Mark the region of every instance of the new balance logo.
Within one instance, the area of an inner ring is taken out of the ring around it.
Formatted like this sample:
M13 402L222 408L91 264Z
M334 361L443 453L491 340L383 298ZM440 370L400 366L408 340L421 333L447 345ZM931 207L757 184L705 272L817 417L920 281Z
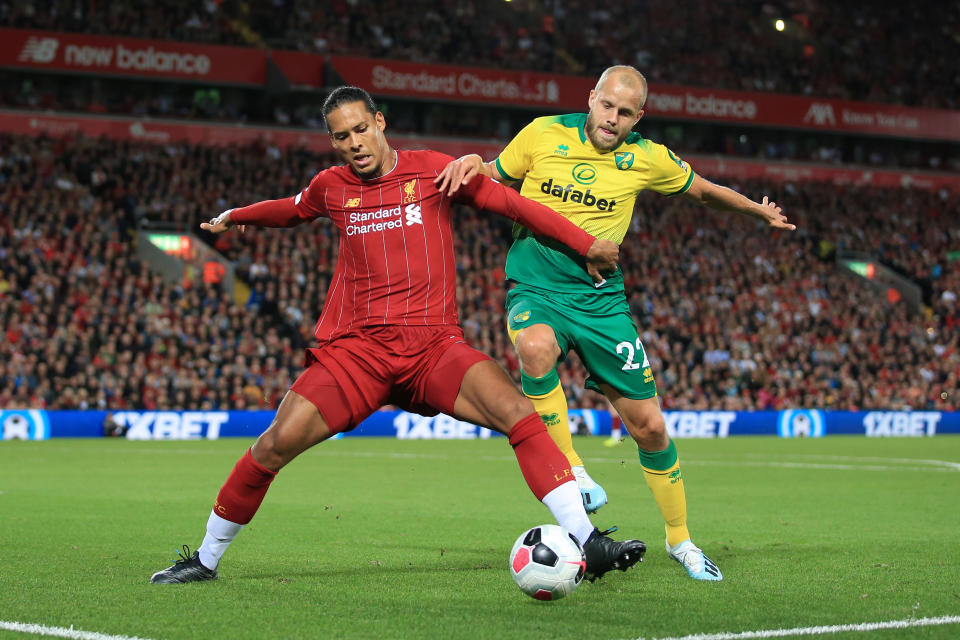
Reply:
M828 124L832 125L836 123L835 115L832 105L827 103L813 103L808 110L803 119L804 123L812 122L816 125L822 126Z
M58 39L54 38L47 38L29 37L16 59L21 62L30 62L40 64L46 64L52 62L55 58L59 43Z
M409 226L416 224L423 225L420 206L415 204L411 204L406 206L405 210L406 225Z

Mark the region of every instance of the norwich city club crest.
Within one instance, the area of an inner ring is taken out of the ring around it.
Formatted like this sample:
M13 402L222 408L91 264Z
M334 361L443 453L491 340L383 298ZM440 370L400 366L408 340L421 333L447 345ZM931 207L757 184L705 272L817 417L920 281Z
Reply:
M628 170L632 165L634 161L634 154L631 152L615 152L615 160L618 170Z
M513 316L512 320L516 323L525 322L531 317L531 312L528 310L517 314Z

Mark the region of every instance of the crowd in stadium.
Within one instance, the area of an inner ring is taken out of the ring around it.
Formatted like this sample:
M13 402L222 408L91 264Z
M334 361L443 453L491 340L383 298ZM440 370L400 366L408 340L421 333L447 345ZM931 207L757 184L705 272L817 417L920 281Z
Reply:
M235 264L238 276L252 287L248 301L240 305L217 284L166 284L137 258L134 239L138 222L152 220L194 225L231 206L297 193L332 157L256 145L228 149L70 138L59 139L1 135L0 182L0 406L63 408L274 408L302 366L302 347L310 345L335 258L337 232L323 221L291 230L254 230L207 238ZM793 234L764 232L748 221L700 211L683 200L643 195L621 252L629 299L652 361L665 408L779 409L784 407L957 409L960 371L960 205L946 194L918 189L888 190L826 183L755 183L732 185L755 198L770 194L800 228ZM456 217L461 320L471 344L496 357L516 378L520 371L503 326L504 263L511 225L497 217L464 209ZM836 248L870 252L923 287L925 305L917 311L838 268L831 257ZM602 398L584 389L582 368L573 354L560 370L573 407L594 407Z
M769 3L648 0L641 3L593 3L586 0L493 2L340 0L332 2L305 0L170 2L148 4L98 3L75 0L28 0L20 2L0 2L0 26L71 31L249 46L258 46L428 62L594 75L610 64L634 64L654 82L803 94L941 108L957 108L960 71L954 61L960 57L960 5L942 2L935 11L921 3L842 3L817 0L791 4L783 12ZM924 50L922 64L915 64L915 51ZM782 32L773 27L779 18L785 23Z

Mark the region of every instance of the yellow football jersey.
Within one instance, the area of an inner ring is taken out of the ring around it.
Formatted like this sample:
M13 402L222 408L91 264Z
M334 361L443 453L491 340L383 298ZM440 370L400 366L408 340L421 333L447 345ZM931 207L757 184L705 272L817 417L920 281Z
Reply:
M510 180L524 180L520 193L553 209L594 236L621 243L629 228L637 194L646 188L665 195L678 195L689 189L694 177L692 168L664 146L632 133L615 149L601 154L585 135L586 114L539 117L525 127L507 146L495 162L501 175ZM521 229L515 232L516 240L508 255L507 276L518 282L560 291L575 291L593 283L583 269L583 262L570 252L550 241L538 239ZM620 287L622 291L622 277L618 272Z

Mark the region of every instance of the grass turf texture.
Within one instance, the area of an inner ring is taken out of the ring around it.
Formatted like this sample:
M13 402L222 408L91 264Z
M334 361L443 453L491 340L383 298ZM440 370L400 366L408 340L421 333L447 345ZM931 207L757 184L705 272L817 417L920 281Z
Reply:
M526 489L506 440L436 441L349 438L316 446L280 473L258 514L224 557L218 582L183 585L150 585L150 574L169 565L179 544L199 545L213 498L248 441L142 442L119 440L62 440L0 443L0 619L146 638L635 638L869 622L960 614L957 547L960 540L960 437L942 436L930 439L874 439L837 437L815 440L760 438L678 441L695 540L718 564L726 577L722 583L693 582L664 552L662 521L641 475L635 447L604 448L600 438L577 439L593 477L605 486L612 501L593 518L600 527L619 524L618 537L637 537L649 543L646 561L628 573L615 572L556 603L540 603L522 594L511 581L506 558L514 540L524 529L553 519ZM836 635L830 638L956 638L960 625ZM0 638L27 638L22 634L0 631Z

